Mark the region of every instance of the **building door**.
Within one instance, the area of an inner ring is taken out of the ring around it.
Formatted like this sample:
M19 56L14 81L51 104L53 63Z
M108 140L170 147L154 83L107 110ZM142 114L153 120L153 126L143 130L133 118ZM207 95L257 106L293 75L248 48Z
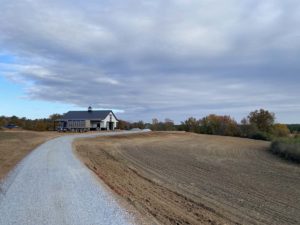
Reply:
M114 126L113 127L114 123L115 122L109 122L109 130L113 130Z

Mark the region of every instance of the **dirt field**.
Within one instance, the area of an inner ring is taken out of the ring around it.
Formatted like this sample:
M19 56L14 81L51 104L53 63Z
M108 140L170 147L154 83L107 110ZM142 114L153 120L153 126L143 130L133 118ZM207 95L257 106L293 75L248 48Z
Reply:
M129 202L149 219L161 224L265 224L275 225L300 224L300 166L280 159L266 151L270 143L245 139L191 134L185 133L147 133L145 134L127 135L115 137L109 137L80 140L76 143L76 151L88 167L92 170L113 190Z
M42 132L20 131L0 131L0 180L3 179L6 174L22 159L30 152L39 145L46 141L61 134L54 132Z

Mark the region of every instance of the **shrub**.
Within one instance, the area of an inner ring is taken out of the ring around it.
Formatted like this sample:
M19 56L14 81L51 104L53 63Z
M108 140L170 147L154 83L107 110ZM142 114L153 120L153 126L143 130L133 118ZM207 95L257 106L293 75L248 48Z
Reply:
M208 116L201 119L200 122L201 127L200 129L201 133L216 135L233 136L241 136L239 127L237 123L234 119L229 116L221 116L212 114Z
M277 137L288 137L290 135L290 131L287 126L288 125L282 124L275 124L272 129L272 134Z
M270 133L264 132L259 131L257 132L251 135L253 136L249 137L256 140L260 140L271 141L273 139L272 135L268 134Z
M286 159L295 161L300 162L300 138L286 138L284 139L280 139L273 142L270 149L272 153L273 153L282 157Z
M300 139L300 134L294 134L296 135L293 137L298 138Z
M181 129L185 131L190 132L200 133L200 120L195 119L197 118L191 117L189 118L183 122L181 122L180 131Z

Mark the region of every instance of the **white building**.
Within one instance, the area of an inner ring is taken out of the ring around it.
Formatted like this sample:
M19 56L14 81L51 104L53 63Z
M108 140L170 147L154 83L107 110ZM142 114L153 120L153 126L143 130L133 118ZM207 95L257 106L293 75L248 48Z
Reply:
M94 111L90 106L87 111L70 111L65 114L64 114L62 118L58 120L59 124L59 129L65 130L76 131L102 130L114 130L117 126L118 120L116 116L114 114L112 110L96 110Z

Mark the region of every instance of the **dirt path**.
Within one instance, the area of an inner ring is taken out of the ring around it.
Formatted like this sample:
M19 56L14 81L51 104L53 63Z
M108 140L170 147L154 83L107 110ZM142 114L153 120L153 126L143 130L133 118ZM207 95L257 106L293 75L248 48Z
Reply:
M94 135L77 135L60 137L44 143L27 156L4 181L0 195L0 225L69 225L92 225L96 224L107 225L126 225L133 224L130 217L120 206L104 187L96 178L74 155L72 151L72 142L77 137L89 137ZM116 135L119 133L105 133L104 135Z
M269 143L245 139L189 134L148 133L131 136L103 138L77 142L77 151L88 167L92 170L117 193L125 198L144 214L162 224L268 224L272 225L295 224L300 224L300 167L277 158L267 151Z

